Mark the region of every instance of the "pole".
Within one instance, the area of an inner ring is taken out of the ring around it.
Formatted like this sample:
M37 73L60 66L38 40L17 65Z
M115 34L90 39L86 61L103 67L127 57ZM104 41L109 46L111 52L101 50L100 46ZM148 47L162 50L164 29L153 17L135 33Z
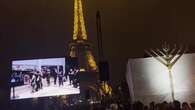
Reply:
M96 19L97 33L98 46L98 50L99 60L100 60L104 59L103 50L102 37L101 23L101 18L100 11L97 11L96 14Z
M173 102L175 100L174 91L174 85L173 78L172 74L171 69L168 69L169 73L170 85L171 91L171 95Z

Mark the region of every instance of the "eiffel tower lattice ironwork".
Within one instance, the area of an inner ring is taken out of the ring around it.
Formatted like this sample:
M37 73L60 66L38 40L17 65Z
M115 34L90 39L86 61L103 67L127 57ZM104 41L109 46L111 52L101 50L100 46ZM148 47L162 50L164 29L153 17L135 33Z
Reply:
M69 43L69 56L72 57L77 57L78 59L79 66L81 71L97 71L97 67L94 56L93 57L92 50L92 46L87 40L87 34L85 26L84 16L83 13L82 0L74 0L74 25L73 38L71 43Z

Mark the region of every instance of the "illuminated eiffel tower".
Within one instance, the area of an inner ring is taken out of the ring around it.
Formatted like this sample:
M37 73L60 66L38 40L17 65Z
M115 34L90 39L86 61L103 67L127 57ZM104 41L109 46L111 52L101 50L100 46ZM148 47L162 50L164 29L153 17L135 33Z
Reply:
M76 57L78 58L78 62L80 69L80 71L85 72L96 72L97 70L97 66L94 57L92 53L92 48L91 44L87 41L87 33L86 31L84 18L83 13L82 0L74 0L74 25L73 38L71 42L70 44L69 42L69 56L72 57Z

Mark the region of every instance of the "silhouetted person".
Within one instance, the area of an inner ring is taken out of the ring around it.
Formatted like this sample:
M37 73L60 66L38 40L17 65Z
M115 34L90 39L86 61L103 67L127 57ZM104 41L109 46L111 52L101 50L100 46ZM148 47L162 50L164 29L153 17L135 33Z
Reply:
M54 80L54 85L56 85L57 77L57 70L55 69L53 70Z
M36 80L36 87L37 85L36 91L37 91L42 88L42 78L40 73L38 72L37 71Z
M47 69L46 76L47 86L50 86L50 71L51 70Z
M148 106L146 105L145 105L143 110L149 110Z
M195 110L195 103L190 103L190 105L192 109L193 110Z
M36 88L36 77L34 73L33 74L31 80L32 93L33 92L35 92Z
M67 71L66 70L64 75L65 81L67 81L69 72L68 68Z
M36 89L34 90L38 91L40 87L39 83L40 79L39 75L38 74L34 75L36 76Z
M182 105L182 110L192 110L192 109L187 102L184 102Z
M173 100L173 110L181 110L181 105L179 101L175 100L174 102Z
M70 85L74 84L73 83L74 71L73 69L70 69L69 74Z
M59 84L60 87L62 85L63 87L63 72L61 70L58 74Z
M143 103L142 103L139 101L138 101L134 103L133 106L133 110L143 110L144 107Z
M151 102L149 105L149 110L155 110L155 102Z
M80 85L79 84L78 78L79 70L75 68L73 74L74 72L72 79L73 86L76 88Z
M12 73L11 78L11 87L13 90L13 97L11 98L15 98L15 89L16 81L14 75Z

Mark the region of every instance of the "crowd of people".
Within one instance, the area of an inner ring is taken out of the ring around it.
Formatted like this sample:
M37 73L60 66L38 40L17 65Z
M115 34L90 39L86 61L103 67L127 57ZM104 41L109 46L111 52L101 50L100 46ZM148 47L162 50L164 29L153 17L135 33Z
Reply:
M55 99L56 100L51 103L53 104L49 104L49 108L51 108L55 110L195 110L195 103L180 102L176 100L172 102L167 102L165 101L161 103L158 103L152 102L148 104L145 104L140 101L133 102L133 103L129 101L121 101L121 99L117 99L111 98L110 99L105 101L101 100L100 102L96 103L90 103L90 101L87 101L87 100L81 103L77 104L73 104L73 105L69 103L61 103L64 101ZM48 108L46 109L42 109L45 110L49 110Z
M145 104L140 101L133 102L131 101L128 93L128 89L126 83L124 82L117 86L118 87L113 88L113 92L111 96L105 97L98 102L92 103L90 102L92 101L87 100L82 103L73 105L67 103L65 104L63 103L61 108L56 108L59 110L195 110L195 103L191 102L190 103L184 102L180 102L176 100L172 102L166 102L166 101L159 103L152 102L148 104ZM60 99L59 102L62 102ZM54 105L56 105L55 103ZM78 101L78 98L77 99Z
M89 110L195 110L195 103L191 103L189 104L186 102L180 103L182 102L176 101L174 101L169 103L165 101L161 103L158 103L152 102L148 105L144 105L142 102L138 101L133 103L134 104L127 103L123 103L115 101L112 102L108 104L100 104L92 105Z

